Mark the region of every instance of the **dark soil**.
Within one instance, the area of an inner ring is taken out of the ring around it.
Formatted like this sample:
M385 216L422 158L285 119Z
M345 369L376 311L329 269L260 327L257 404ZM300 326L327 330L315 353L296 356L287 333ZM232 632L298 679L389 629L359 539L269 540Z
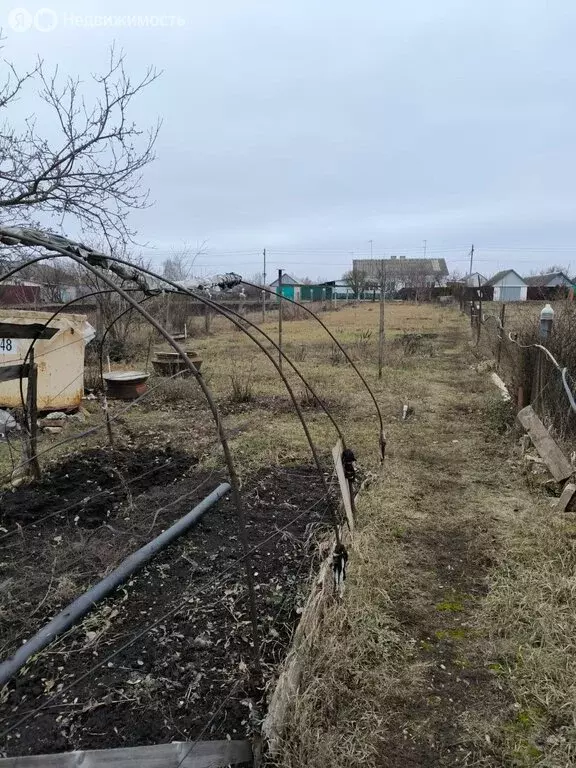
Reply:
M66 508L65 514L79 515L79 524L88 527L96 526L106 517L113 505L123 501L122 495L117 492L124 482L129 482L132 494L145 491L152 486L167 483L182 475L184 467L196 464L198 460L181 451L156 451L145 448L119 448L113 451L98 448L75 454L50 471L46 472L40 481L31 485L0 493L0 524L9 529L19 524L24 525Z
M39 654L8 686L0 727L6 756L151 744L199 738L243 738L250 730L252 704L262 701L262 689L247 686L253 654L243 563L235 507L227 496L193 530L161 554L79 624L74 631ZM181 454L92 451L76 456L35 486L5 493L0 498L6 528L54 512L60 506L81 502L90 492L106 490L105 501L85 501L71 511L24 529L21 546L8 538L2 578L13 582L25 599L21 604L13 600L5 612L14 611L14 620L2 639L5 655L114 564L184 514L223 479L216 473L199 472L189 466L194 460ZM311 527L326 522L324 501L309 509L323 495L320 480L309 467L275 468L254 476L243 491L250 545L259 548L253 555L265 679L284 654L295 625L312 561ZM158 471L130 485L118 482L117 466L130 480L144 472L154 464ZM53 570L26 584L26 566L36 573L49 565ZM59 594L61 578L73 578L72 594ZM151 630L125 648L126 643L149 626ZM21 560L24 545L31 557ZM18 720L31 714L25 725Z

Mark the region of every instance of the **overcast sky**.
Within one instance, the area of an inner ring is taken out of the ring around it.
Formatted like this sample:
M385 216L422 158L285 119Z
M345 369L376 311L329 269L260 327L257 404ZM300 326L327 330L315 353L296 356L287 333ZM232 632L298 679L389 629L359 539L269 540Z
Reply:
M572 0L347 0L213 0L201 2L141 0L137 2L64 0L21 3L32 15L47 3L52 11L36 21L52 31L11 29L11 3L4 1L1 24L7 37L4 54L20 66L31 63L38 53L67 73L84 75L105 67L108 46L114 41L127 53L127 66L135 76L151 64L163 70L162 79L141 95L132 114L142 125L163 119L156 160L144 175L156 204L149 211L135 213L131 222L157 262L184 243L207 242L207 253L198 259L199 271L231 269L250 275L260 270L262 248L268 248L269 273L279 267L299 276L338 278L350 265L351 256L368 257L372 239L374 256L397 254L422 255L425 239L429 255L446 257L450 269L467 269L470 243L476 244L476 267L485 274L510 266L522 273L557 262L576 268L576 3ZM161 27L88 26L93 15L173 15L183 23ZM80 26L71 16L87 17Z

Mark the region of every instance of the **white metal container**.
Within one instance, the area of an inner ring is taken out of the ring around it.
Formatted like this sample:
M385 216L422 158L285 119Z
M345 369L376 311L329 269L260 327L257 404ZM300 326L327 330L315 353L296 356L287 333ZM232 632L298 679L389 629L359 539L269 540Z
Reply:
M96 334L84 315L74 315L62 313L49 323L50 328L58 328L58 332L49 340L37 340L34 346L35 358L38 368L38 410L42 411L75 409L80 405L84 391L84 362L85 346ZM0 365L22 363L31 343L31 339L20 339L0 338ZM0 322L23 324L36 323L45 324L50 318L52 313L39 311L0 309ZM0 383L0 407L16 408L23 406L19 380ZM25 378L22 383L24 397L26 397L27 382Z

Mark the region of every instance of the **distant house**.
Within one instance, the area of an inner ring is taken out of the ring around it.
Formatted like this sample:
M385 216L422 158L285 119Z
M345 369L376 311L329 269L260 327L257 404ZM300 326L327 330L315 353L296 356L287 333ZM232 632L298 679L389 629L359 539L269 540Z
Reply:
M574 281L570 280L566 274L562 272L554 272L542 275L531 276L524 278L528 286L527 296L528 300L544 300L548 301L561 300L573 295L575 286Z
M276 293L296 301L319 301L332 300L334 287L334 283L313 284L300 282L288 274L282 275L282 284L280 285L278 279L274 280L268 287L274 289Z
M58 304L68 302L95 289L81 285L71 270L46 263L31 265L22 269L14 279L14 284L26 285L37 288L40 293L39 297L34 298L35 303Z
M343 279L338 280L334 281L334 295L336 299L341 299L346 300L350 298L351 300L354 296L353 291L348 281Z
M368 297L368 294L371 298L373 292L372 288L362 291L358 297L355 296L354 291L349 281L344 279L333 281L334 289L333 287L334 297L338 300L352 300L357 298L364 299Z
M387 293L394 293L404 288L419 289L429 288L440 285L448 275L448 271L445 259L436 259L422 258L408 259L402 256L398 258L393 256L388 259L375 259L353 260L353 269L365 272L369 281L376 283L380 280L382 268L384 272L384 277Z
M282 284L280 287L278 279L277 279L270 283L269 287L275 290L276 293L287 297L288 298L298 301L300 300L300 290L302 283L288 274L283 274L282 279Z
M573 287L573 281L568 278L563 272L553 272L555 273L525 277L524 280L529 287L550 288L561 287L565 287L569 288Z
M483 285L487 282L487 278L477 272L474 272L466 277L464 280L465 285L468 287L477 287Z
M494 301L508 302L513 301L526 301L528 287L526 281L514 270L511 269L498 272L485 284L494 288Z
M41 303L43 285L30 281L22 280L16 278L0 283L0 307L36 305Z

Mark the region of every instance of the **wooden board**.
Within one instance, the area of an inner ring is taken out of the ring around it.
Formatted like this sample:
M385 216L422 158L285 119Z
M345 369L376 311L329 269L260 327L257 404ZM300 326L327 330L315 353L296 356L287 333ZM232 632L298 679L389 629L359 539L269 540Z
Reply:
M46 327L41 323L20 323L0 322L0 338L33 339L50 339L57 334L60 328Z
M574 495L576 492L576 485L573 483L567 483L564 488L560 497L554 506L554 509L559 512L564 512L570 504Z
M0 383L18 379L21 377L23 378L27 378L29 373L29 364L24 365L10 365L0 366Z
M333 595L332 554L322 562L319 574L306 601L288 653L284 662L273 692L269 700L268 710L261 729L267 740L269 752L273 755L279 751L282 741L289 710L298 694L306 657L314 645L317 634L320 630L324 607ZM327 548L331 553L335 542L330 537Z
M317 577L307 598L289 650L272 693L269 697L268 711L263 723L262 731L267 740L270 753L274 754L278 752L281 746L289 710L298 694L307 656L315 644L318 634L323 631L322 622L324 607L335 598L332 567L332 559L331 554L323 560ZM355 504L358 500L360 492L375 479L376 475L370 473L362 483L355 497ZM332 553L336 541L332 536L323 542L322 551ZM346 546L350 541L345 529L342 533L342 541Z
M345 477L342 459L343 449L342 441L338 440L332 451L333 455L334 463L340 487L345 511L351 533L354 531L354 519L353 506L350 491L350 487L347 478Z
M252 762L252 750L249 741L225 741L182 742L160 745L102 750L77 751L68 753L17 757L0 759L0 768L222 768L226 766Z
M559 482L566 479L571 476L573 470L570 464L556 443L550 435L536 414L531 406L527 406L517 413L517 419L527 432L534 446L548 467L555 480Z

